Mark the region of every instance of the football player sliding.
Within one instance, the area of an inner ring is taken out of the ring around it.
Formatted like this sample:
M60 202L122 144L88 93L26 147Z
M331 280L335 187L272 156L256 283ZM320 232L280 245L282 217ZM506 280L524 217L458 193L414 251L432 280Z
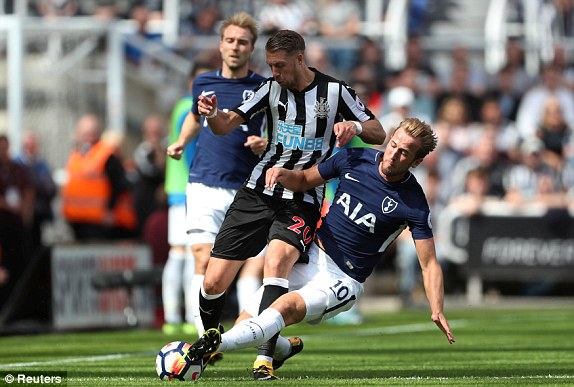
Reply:
M266 184L268 188L280 185L293 191L301 192L324 184L329 180L339 177L340 181L330 210L324 217L309 251L309 264L295 264L289 278L290 291L280 297L268 308L258 314L261 288L254 302L244 311L233 328L223 334L216 329L210 329L189 348L188 356L192 363L200 365L203 371L212 352L223 352L261 345L286 327L300 322L319 323L351 308L363 293L365 281L380 260L383 252L406 227L410 229L421 268L424 286L431 312L431 319L444 334L449 343L454 343L455 339L443 311L444 290L442 270L437 260L428 204L423 190L410 170L418 166L428 154L436 148L437 138L429 125L415 118L406 118L396 129L383 152L369 148L345 149L307 170L269 169L266 174ZM300 338L279 337L273 358L273 370L281 367L286 360L302 351L304 345Z

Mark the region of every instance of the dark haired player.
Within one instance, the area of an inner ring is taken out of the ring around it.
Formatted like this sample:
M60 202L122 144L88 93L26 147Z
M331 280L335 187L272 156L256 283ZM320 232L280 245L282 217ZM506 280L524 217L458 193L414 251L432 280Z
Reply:
M266 171L273 167L280 167L290 170L307 169L332 155L335 146L345 146L356 134L366 143L383 144L386 135L377 119L363 104L352 89L344 83L307 66L304 61L305 41L297 32L282 29L270 37L266 44L266 60L273 77L268 79L241 105L229 112L218 109L217 95L199 97L198 112L205 117L213 132L222 135L248 120L256 112L265 111L269 144L259 163L255 167L245 185L240 189L231 205L214 243L200 296L201 316L205 329L218 327L226 291L246 257L254 256L268 243L265 256L261 310L265 309L274 301L289 290L288 275L297 260L307 261L307 255L320 215L320 208L323 198L323 187L311 188L303 192L295 192L280 185L270 188L265 186ZM253 368L254 378L258 380L274 379L272 364L275 342L271 340L261 347Z
M350 308L362 294L364 282L379 261L382 253L406 227L410 228L422 271L425 290L430 305L432 321L441 329L450 343L455 341L443 311L444 292L442 271L436 257L428 203L421 187L409 169L418 166L426 155L435 149L437 140L430 126L417 119L406 119L399 126L386 146L384 153L370 148L355 148L340 151L330 158L309 169L298 171L274 168L267 171L266 184L269 188L280 185L297 192L321 185L334 177L340 179L333 203L317 232L317 236L309 251L310 264L296 264L289 278L291 291L283 295L268 308L258 314L259 305L248 307L237 324L222 336L217 329L209 329L191 348L188 354L192 361L202 364L214 350L222 352L255 346L267 341L285 327L302 321L318 323ZM285 360L301 351L303 347L300 339L279 338L273 365L276 370Z

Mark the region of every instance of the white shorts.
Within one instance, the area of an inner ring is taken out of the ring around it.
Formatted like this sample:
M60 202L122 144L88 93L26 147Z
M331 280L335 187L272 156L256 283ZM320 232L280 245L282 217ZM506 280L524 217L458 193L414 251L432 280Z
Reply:
M185 204L181 204L169 206L168 211L168 242L170 246L186 246L188 243L188 238L187 229L185 225L186 211Z
M329 256L313 242L309 247L309 264L295 264L289 277L289 290L298 292L306 302L306 317L302 320L312 324L317 324L351 308L364 292L364 284L353 279L339 269ZM245 310L253 316L258 315L260 301L264 287L261 287L254 298L257 302L252 302Z
M227 211L235 196L237 190L217 187L210 187L200 183L188 183L186 189L186 202L187 208L185 224L191 245L208 243L213 244L215 237L219 230Z

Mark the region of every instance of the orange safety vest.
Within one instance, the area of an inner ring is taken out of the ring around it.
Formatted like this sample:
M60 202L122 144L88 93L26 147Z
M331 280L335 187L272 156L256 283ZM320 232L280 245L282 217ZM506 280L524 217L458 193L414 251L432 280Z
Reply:
M73 151L67 163L68 182L64 186L62 190L62 211L65 219L72 222L93 223L102 223L107 212L107 205L111 192L110 182L105 174L105 164L114 151L114 147L101 141L96 144L84 155L77 151ZM134 229L136 225L136 218L134 207L133 194L124 191L119 197L113 210L114 218L114 225L130 229Z

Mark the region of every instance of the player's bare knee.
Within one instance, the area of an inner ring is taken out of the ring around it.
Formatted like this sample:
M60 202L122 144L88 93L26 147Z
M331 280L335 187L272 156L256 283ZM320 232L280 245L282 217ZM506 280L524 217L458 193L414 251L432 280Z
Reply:
M288 277L293 266L297 260L297 258L294 259L288 256L283 255L279 256L272 256L270 257L266 256L265 260L264 273L264 277L288 278Z
M196 244L191 246L191 250L194 256L195 257L201 259L209 259L210 254L212 245L210 244Z
M273 305L272 308L276 309L282 316L286 325L286 326L298 323L298 322L302 321L305 316L306 312L304 305L302 306L295 303L290 303L280 302Z
M307 312L305 300L296 292L291 292L282 296L271 305L271 309L272 308L278 311L282 316L286 325L291 325L299 322L303 320Z
M216 278L211 278L205 277L203 283L203 289L206 294L211 295L221 294L227 290L227 284L226 284L220 280L222 279L215 277Z

